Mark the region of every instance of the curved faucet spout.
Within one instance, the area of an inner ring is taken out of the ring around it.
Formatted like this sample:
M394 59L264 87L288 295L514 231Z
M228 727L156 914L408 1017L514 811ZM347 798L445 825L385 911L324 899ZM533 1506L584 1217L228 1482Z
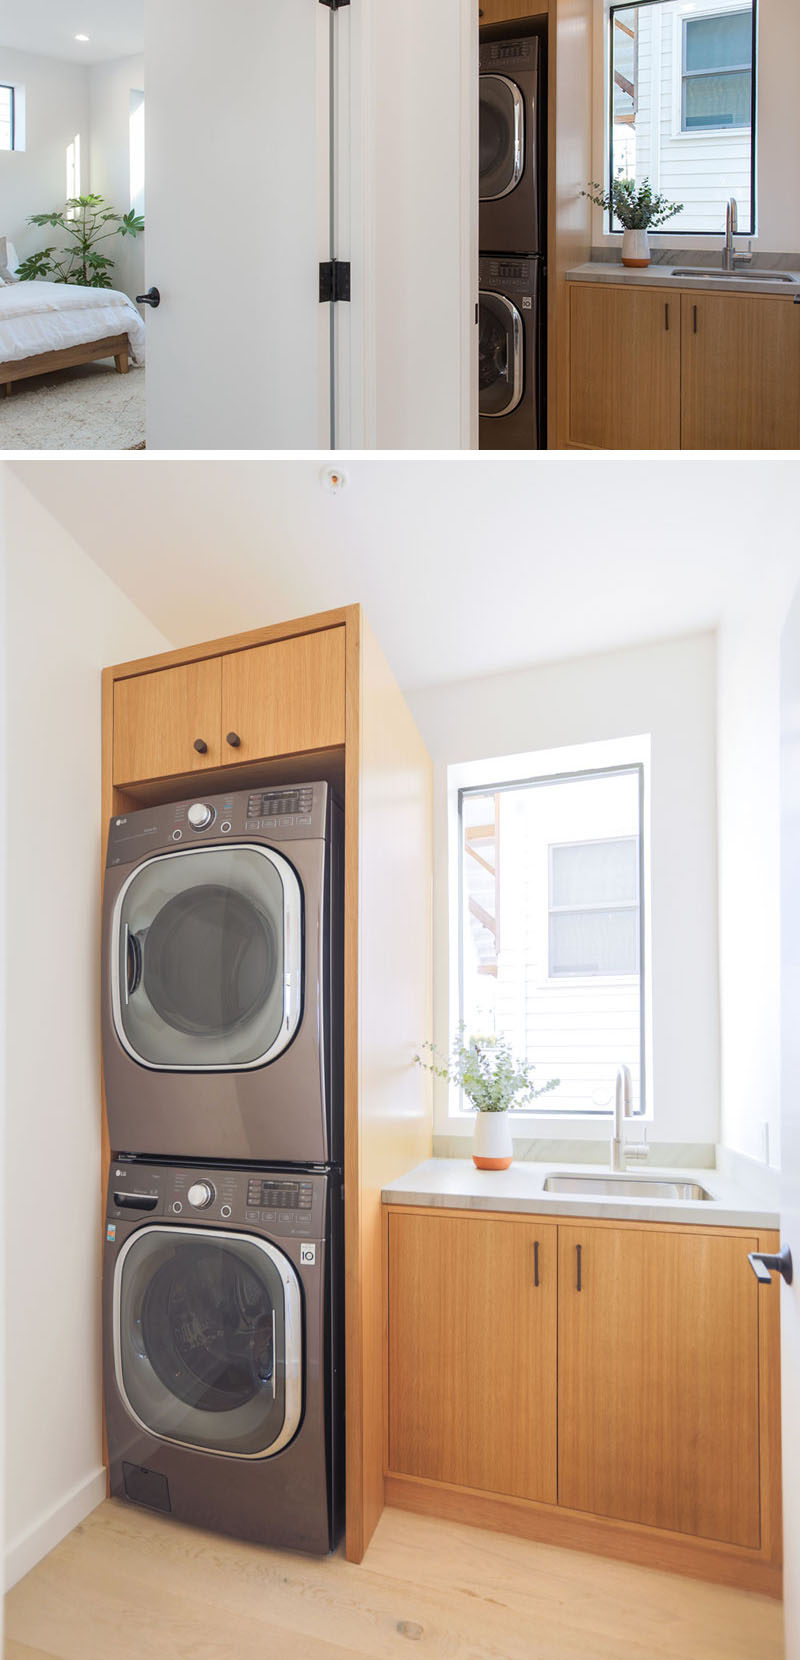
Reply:
M617 1069L615 1088L614 1120L610 1146L610 1159L611 1169L615 1171L623 1171L625 1166L624 1119L631 1116L632 1104L632 1081L628 1065L620 1064Z

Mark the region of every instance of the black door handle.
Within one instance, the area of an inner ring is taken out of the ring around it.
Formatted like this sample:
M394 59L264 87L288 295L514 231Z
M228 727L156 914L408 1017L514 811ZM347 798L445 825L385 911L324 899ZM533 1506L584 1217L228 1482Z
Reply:
M136 296L136 303L149 305L154 309L158 308L161 302L160 290L156 287L151 287L145 294Z
M791 1251L788 1246L784 1246L777 1254L754 1252L748 1253L748 1260L759 1282L765 1284L771 1283L771 1270L777 1271L789 1286L792 1282L793 1276L793 1268Z

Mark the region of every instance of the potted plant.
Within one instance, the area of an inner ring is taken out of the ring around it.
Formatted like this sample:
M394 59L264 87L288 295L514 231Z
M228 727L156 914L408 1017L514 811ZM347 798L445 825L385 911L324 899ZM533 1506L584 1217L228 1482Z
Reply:
M612 181L610 190L604 191L600 184L591 181L589 189L580 192L609 214L623 226L622 265L633 267L646 267L650 261L649 229L654 228L683 210L683 203L671 203L665 196L653 193L647 176L638 187L634 179L618 177Z
M18 267L18 276L21 282L44 278L54 282L106 289L112 288L111 273L114 261L99 250L99 244L119 236L137 236L144 230L144 219L133 211L121 215L108 205L101 195L91 194L70 199L61 210L30 216L28 223L40 226L49 225L62 231L69 240L64 248L47 247L29 256Z
M513 1157L513 1146L509 1118L512 1110L557 1087L559 1080L555 1078L536 1088L533 1083L534 1065L514 1060L509 1043L501 1037L472 1037L466 1042L464 1022L459 1025L450 1060L443 1062L438 1056L433 1043L423 1043L422 1048L430 1052L431 1059L427 1061L418 1053L414 1058L418 1065L461 1088L477 1114L473 1140L473 1161L478 1169L500 1170L509 1168Z

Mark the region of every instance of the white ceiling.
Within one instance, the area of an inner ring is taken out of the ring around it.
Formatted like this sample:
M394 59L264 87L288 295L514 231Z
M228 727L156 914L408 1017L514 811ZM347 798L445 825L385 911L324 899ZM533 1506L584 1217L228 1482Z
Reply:
M144 0L16 0L0 0L0 56L4 47L86 64L95 63L142 52L144 48ZM88 44L75 42L78 32L90 36Z
M756 588L788 592L800 579L796 536L797 465L789 461L607 459L589 456L573 459L342 460L348 482L338 495L329 494L322 480L329 464L311 460L214 460L124 459L15 462L11 470L176 646L355 601L362 602L401 683L407 688L471 677L714 627L728 607L747 605Z

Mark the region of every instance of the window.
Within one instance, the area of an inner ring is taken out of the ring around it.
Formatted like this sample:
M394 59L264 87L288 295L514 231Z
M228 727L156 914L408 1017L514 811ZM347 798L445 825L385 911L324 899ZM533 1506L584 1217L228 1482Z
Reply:
M663 237L683 233L720 235L724 231L726 203L732 195L737 199L739 234L755 235L755 168L754 119L756 92L755 38L756 34L755 0L665 0L642 0L636 5L611 5L609 15L610 92L608 177L649 178L653 190L684 206L658 229ZM619 232L616 221L606 228Z
M15 88L10 85L0 85L0 151L10 151L15 149Z
M558 1077L560 1086L531 1108L546 1114L597 1114L611 1111L617 1066L624 1062L631 1070L635 1111L645 1111L643 940L645 936L643 833L644 764L639 762L461 789L458 794L459 866L459 1001L467 1036L505 1036L516 1055L535 1064L537 1085Z

